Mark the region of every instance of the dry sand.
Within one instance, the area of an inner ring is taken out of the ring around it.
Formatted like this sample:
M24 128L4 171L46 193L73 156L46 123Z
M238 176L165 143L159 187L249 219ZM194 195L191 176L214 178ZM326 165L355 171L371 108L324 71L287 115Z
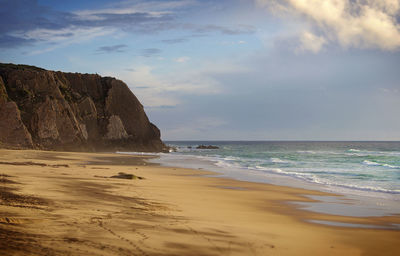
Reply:
M368 218L345 217L313 213L299 209L287 201L310 201L304 194L324 195L325 193L279 186L244 182L206 176L208 172L196 170L163 167L147 164L139 157L105 154L0 150L0 255L325 255L400 255L400 231L392 230L335 227L308 223L309 219L326 220L386 226L390 223L400 223L400 216ZM137 175L146 179L127 179L109 178L121 172Z

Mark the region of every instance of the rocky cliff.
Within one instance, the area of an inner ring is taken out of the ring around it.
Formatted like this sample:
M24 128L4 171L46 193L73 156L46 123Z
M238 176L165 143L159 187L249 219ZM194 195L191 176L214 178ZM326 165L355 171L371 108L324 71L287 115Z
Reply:
M31 66L7 64L0 64L0 146L57 150L74 150L97 151L122 150L139 151L162 151L167 149L160 139L160 130L149 121L140 102L123 82L114 78L90 74L68 73L49 71Z

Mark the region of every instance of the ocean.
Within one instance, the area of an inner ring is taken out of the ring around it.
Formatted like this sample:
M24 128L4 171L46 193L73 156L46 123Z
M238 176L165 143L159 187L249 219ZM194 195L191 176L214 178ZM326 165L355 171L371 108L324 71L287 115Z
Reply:
M291 142L283 141L166 141L167 145L175 147L177 151L167 154L160 154L160 158L153 160L165 165L209 170L216 172L221 176L247 181L314 189L341 194L358 201L357 207L364 206L355 216L370 216L396 214L400 213L400 142L303 142L295 141ZM217 149L195 149L199 145L214 145L220 147ZM316 207L315 204L304 207ZM334 201L338 199L330 199L325 201ZM337 210L340 204L336 204ZM326 205L320 208L326 208Z
M400 142L257 142L210 142L206 141L194 142L187 141L183 142L171 141L166 143L176 148L177 152L172 154L200 157L208 160L221 167L232 167L241 169L245 172L251 170L266 174L270 173L290 176L307 182L365 191L373 191L392 194L400 194ZM220 149L194 149L199 145L215 145Z

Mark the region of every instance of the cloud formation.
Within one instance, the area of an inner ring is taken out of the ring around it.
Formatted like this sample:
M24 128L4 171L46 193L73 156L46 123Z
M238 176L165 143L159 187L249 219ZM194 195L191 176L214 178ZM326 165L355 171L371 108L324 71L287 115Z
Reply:
M126 51L127 45L123 44L117 44L119 45L104 46L100 47L97 49L97 53L112 53L116 52L121 53Z
M274 14L295 16L305 20L308 28L312 31L303 32L301 39L303 49L315 52L321 49L325 42L338 42L342 47L347 48L351 47L358 48L378 48L384 50L397 50L400 46L400 27L399 23L400 13L400 2L396 0L326 0L322 1L318 0L256 0L257 3L270 9Z
M10 35L5 34L1 34L3 35L0 35L0 48L15 48L26 45L32 45L36 40L22 38Z
M167 12L147 12L143 11L139 8L107 9L101 9L88 11L74 12L60 12L39 4L37 0L1 0L0 17L0 37L1 41L0 46L4 48L21 46L38 42L57 42L74 39L82 36L88 38L84 35L100 36L105 35L104 31L114 31L118 30L127 31L147 31L147 32L165 29L169 21L173 20L173 16Z
M225 35L232 35L249 34L253 34L256 32L256 28L254 26L248 25L239 24L234 27L229 27L217 25L202 25L187 24L183 25L184 30L185 29L192 30L196 33L202 34L206 33L215 32Z
M168 44L175 44L182 43L188 41L188 39L186 38L177 38L173 39L166 39L162 40L163 43Z
M102 75L111 76L116 76L128 84L139 98L146 108L157 108L174 107L185 103L188 96L205 96L218 95L224 91L222 83L218 82L215 76L227 74L238 74L244 72L244 67L230 64L229 61L225 62L213 62L202 63L200 66L186 67L185 72L181 72L183 67L177 65L180 75L175 72L159 73L156 67L139 64L132 69L122 71L108 70Z
M196 4L195 0L185 0L147 1L143 0L131 1L116 1L105 8L101 8L86 10L80 10L72 12L63 11L58 11L46 6L39 4L37 0L0 0L0 48L12 48L46 42L59 42L64 40L75 41L81 35L90 33L94 36L101 36L105 33L91 33L98 30L119 33L135 33L154 34L162 31L173 30L180 30L187 31L191 33L199 33L203 34L215 32L228 35L246 34L255 32L253 27L241 25L230 27L202 24L203 25L189 24L179 20L181 14L179 11L183 9ZM182 42L186 40L185 38L166 40L162 42L169 44Z
M148 57L150 57L158 55L161 53L161 50L156 48L146 48L148 49L143 49L141 52L141 56Z
M184 56L174 59L174 61L180 63L184 63L190 60L190 57Z
M310 52L316 53L320 51L326 42L326 40L325 38L321 36L317 36L307 31L303 32L300 38L301 45L296 49L297 52L312 51Z

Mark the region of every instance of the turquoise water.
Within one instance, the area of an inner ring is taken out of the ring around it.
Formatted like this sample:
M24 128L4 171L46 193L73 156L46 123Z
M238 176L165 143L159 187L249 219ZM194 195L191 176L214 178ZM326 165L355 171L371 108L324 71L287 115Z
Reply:
M358 191L365 191L381 193L400 197L400 142L237 142L177 141L170 141L166 144L177 148L177 152L172 153L171 156L182 157L191 157L208 161L217 167L226 169L233 168L240 171L243 177L246 173L269 174L288 176L309 183ZM200 144L209 145L216 145L220 149L202 150L194 148Z

